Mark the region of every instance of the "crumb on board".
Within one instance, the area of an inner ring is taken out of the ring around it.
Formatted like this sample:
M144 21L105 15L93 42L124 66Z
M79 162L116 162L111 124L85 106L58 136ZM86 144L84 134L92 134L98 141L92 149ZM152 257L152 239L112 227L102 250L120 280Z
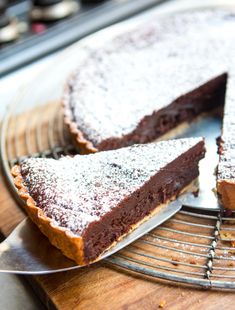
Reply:
M221 241L224 242L229 242L231 247L235 247L235 235L227 231L223 231L223 229L220 233ZM228 251L232 253L234 252L232 251Z
M170 259L172 260L172 264L176 266L180 265L177 263L181 260L177 259L179 258L173 257Z
M231 238L233 238L233 235L230 233L226 231L220 231L220 235L224 242L225 241L230 241Z
M159 304L159 308L164 308L166 305L166 301L165 300L161 300Z
M196 265L197 264L196 259L192 258L189 262L191 264Z

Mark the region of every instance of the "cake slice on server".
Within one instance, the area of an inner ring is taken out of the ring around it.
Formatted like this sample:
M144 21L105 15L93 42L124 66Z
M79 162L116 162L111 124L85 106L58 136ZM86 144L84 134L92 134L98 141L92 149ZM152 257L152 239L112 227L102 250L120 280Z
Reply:
M101 254L142 222L147 219L183 192L196 190L195 181L199 175L198 162L204 157L205 149L203 138L186 138L175 140L165 141L143 145L135 145L130 147L87 155L61 158L60 160L36 158L27 159L13 168L12 173L14 177L15 184L19 190L19 194L26 202L25 207L31 219L37 224L40 229L49 239L52 244L61 249L64 254L81 265L86 265L98 259Z

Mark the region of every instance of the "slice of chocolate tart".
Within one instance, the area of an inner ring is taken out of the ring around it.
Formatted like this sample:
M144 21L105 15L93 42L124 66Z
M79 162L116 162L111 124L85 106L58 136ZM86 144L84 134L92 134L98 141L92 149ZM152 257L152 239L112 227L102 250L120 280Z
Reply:
M219 140L219 161L217 173L217 189L218 195L224 208L228 209L235 210L235 95L234 97L235 89L235 76L233 81L233 79L229 79L229 86L227 90L226 103L223 120L222 133L221 137Z
M81 265L85 265L99 258L100 254L162 207L175 198L184 191L188 190L195 191L194 183L199 174L198 166L199 160L203 158L205 153L204 140L200 138L189 138L161 142L143 145L137 145L112 151L103 152L87 155L78 155L74 157L64 157L59 160L36 158L27 159L12 169L15 184L19 190L19 194L26 202L25 207L31 219L37 224L40 229L49 239L52 244L61 249L64 254Z
M68 81L63 99L65 121L76 142L80 147L81 153L86 153L118 148L138 143L146 143L156 140L160 140L175 136L180 133L201 115L207 113L224 106L227 72L232 73L234 65L235 32L230 30L235 28L235 13L229 9L207 9L180 13L163 18L155 18L142 23L130 31L123 28L123 32L114 38L108 40L98 49L87 52L87 57Z

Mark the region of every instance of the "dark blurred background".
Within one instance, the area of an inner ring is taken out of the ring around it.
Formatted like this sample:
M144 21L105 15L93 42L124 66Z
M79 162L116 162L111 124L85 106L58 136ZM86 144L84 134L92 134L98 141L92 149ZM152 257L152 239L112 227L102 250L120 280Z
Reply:
M0 0L0 77L48 54L58 50L97 30L127 18L143 11L163 2L163 0L79 0Z

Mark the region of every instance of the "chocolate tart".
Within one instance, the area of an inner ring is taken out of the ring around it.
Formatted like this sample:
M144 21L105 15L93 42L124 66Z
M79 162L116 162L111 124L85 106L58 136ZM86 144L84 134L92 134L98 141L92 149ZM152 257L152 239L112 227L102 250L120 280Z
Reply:
M123 33L111 40L107 40L103 47L87 55L86 61L82 64L68 81L63 100L65 121L76 142L80 147L81 153L86 153L118 148L136 143L143 143L171 138L180 134L195 120L205 114L224 106L225 101L223 126L219 150L220 156L217 177L217 187L218 195L225 208L235 209L235 127L234 123L235 111L235 62L234 58L235 46L235 16L235 10L231 8L225 9L207 9L182 13L162 19L150 20L131 31L124 30Z
M227 73L232 69L235 33L229 30L235 27L235 15L229 10L207 10L182 13L162 19L150 20L129 31L125 30L113 39L106 40L102 47L87 53L87 57L69 79L63 96L64 120L82 153L87 153L118 148L138 143L146 143L156 140L160 140L175 136L191 125L192 121L204 114L224 106Z
M185 190L195 190L192 185L199 175L198 164L205 154L204 142L202 138L188 138L141 145L137 145L112 151L102 152L88 155L62 158L60 160L36 158L27 159L12 169L15 184L19 191L19 195L26 201L25 208L31 218L48 238L52 244L60 249L68 257L74 260L80 265L85 265L98 259L101 254L121 238Z

